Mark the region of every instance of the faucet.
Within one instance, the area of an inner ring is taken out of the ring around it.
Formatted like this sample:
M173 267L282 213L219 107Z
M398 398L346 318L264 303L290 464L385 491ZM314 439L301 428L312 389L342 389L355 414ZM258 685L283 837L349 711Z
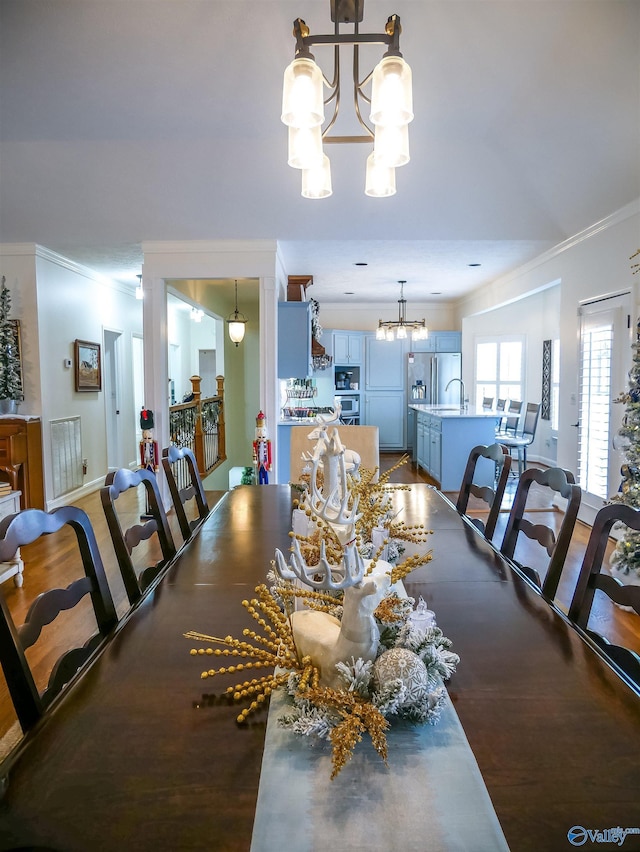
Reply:
M454 382L459 382L461 387L460 390L461 397L460 398L460 406L461 410L465 410L468 408L464 382L461 378L452 378L448 383L445 388L445 392Z

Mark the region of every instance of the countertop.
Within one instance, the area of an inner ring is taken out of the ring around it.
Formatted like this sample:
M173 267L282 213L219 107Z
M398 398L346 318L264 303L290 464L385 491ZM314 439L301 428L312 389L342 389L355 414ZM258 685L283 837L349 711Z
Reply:
M458 406L437 405L423 404L414 401L409 403L408 407L418 412L423 412L434 415L441 418L463 419L468 418L489 418L496 419L499 415L494 411L485 409L481 407L470 406L466 409L462 409Z

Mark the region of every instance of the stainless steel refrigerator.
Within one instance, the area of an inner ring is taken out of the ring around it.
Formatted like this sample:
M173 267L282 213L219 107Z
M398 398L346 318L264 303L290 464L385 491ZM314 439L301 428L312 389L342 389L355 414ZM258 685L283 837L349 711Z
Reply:
M461 353L413 353L408 356L407 370L409 398L410 402L421 402L434 405L459 405L462 401L460 381L455 382L445 391L447 384L454 378L461 379Z

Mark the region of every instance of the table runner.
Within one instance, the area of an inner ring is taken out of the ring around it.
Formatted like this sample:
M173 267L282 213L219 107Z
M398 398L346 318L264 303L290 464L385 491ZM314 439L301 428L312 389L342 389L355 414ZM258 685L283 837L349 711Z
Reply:
M331 743L296 735L279 727L277 720L287 709L287 696L279 689L271 698L251 848L251 852L322 852L355 852L359 850L418 852L495 852L509 850L477 764L448 694L438 725L415 725L402 720L392 720L388 733L388 768L374 750L366 734L347 764L332 782Z

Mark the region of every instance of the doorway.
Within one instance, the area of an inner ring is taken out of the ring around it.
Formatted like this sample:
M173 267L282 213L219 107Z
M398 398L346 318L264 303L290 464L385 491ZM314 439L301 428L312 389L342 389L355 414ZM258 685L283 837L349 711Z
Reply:
M107 466L109 471L118 469L124 465L122 459L122 441L120 411L119 353L122 332L104 329L104 361L103 365L105 400L105 418L107 453Z

